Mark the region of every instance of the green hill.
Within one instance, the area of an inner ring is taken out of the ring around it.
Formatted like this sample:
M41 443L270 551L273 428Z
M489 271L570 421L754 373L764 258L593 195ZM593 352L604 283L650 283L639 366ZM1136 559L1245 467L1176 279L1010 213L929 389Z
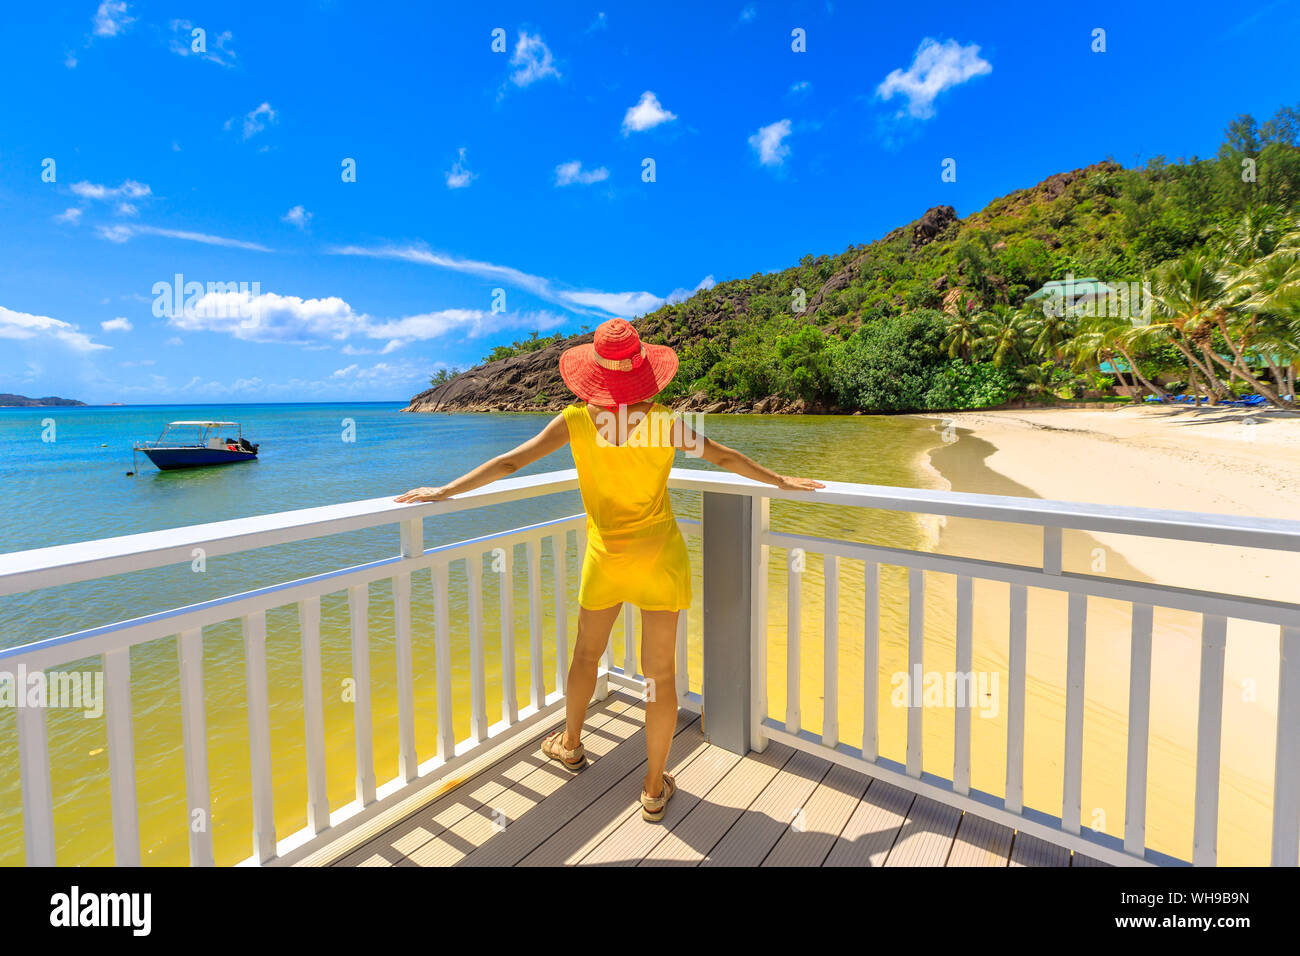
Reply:
M723 282L635 320L644 341L670 344L680 352L680 369L662 401L721 411L899 411L987 407L1014 401L1184 391L1216 401L1255 391L1292 408L1300 349L1300 111L1284 108L1262 125L1245 115L1231 123L1216 157L1171 162L1160 156L1133 170L1106 160L999 198L962 220L951 207L938 207L878 240L834 255L806 255L790 269ZM494 350L493 360L459 375L444 375L411 403L411 410L557 408L573 400L554 368L559 352L591 334L556 340L537 337ZM1034 292L1086 277L1101 299L1067 303Z

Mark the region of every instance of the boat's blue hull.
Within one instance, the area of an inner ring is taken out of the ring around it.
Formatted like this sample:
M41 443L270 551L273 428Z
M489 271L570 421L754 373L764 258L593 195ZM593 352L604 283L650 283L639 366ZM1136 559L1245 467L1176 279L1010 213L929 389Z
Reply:
M258 457L254 452L196 447L185 448L143 449L144 453L161 470L170 470L233 463L254 460Z

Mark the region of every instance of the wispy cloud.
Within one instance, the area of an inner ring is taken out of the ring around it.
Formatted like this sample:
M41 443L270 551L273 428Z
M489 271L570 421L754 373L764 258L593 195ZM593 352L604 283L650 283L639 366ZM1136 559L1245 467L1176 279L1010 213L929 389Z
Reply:
M80 181L72 184L69 188L73 193L81 198L89 200L105 201L117 199L138 199L150 196L152 192L148 185L127 179L119 187L110 187L86 181Z
M521 30L509 64L512 68L509 79L517 87L524 88L539 80L549 77L560 78L561 74L555 65L553 56L549 48L539 35L533 35Z
M445 173L446 185L451 189L467 188L476 175L467 168L466 161L467 150L464 146L458 149L458 158L453 164L450 170Z
M104 0L99 5L93 20L93 31L96 36L111 37L119 35L127 29L131 23L135 22L135 18L129 15L127 3L122 0Z
M79 208L73 207L65 210L64 212L53 217L54 221L71 225L77 225L80 221L83 211Z
M230 45L233 39L232 33L228 30L215 34L210 34L202 28L197 28L190 20L173 20L169 23L173 33L170 39L170 48L173 53L184 57L193 56L227 67L232 67L237 57Z
M80 352L90 352L109 348L109 346L96 343L87 335L79 331L77 325L49 317L16 311L0 306L0 339L24 341L51 341L60 343Z
M117 224L110 226L100 226L96 228L100 238L117 243L123 243L138 235L152 235L202 243L202 244L264 252L272 252L273 250L260 244L218 236L189 231L168 229L144 225Z
M278 121L278 115L275 109L267 102L264 102L242 117L242 131L243 139L247 140ZM226 121L223 128L229 130L233 128L236 118L231 118Z
M354 246L338 247L328 250L331 254L360 256L405 261L478 276L524 290L542 299L579 312L597 312L617 317L629 318L659 308L666 300L647 292L611 292L559 289L552 281L511 267L485 262L461 259L433 252L425 247L408 245L371 248Z
M587 185L606 180L609 176L609 170L603 166L592 170L584 170L580 161L575 160L557 165L555 172L556 176L556 186L567 186L575 183Z
M293 225L302 230L306 230L312 217L312 213L306 211L302 205L297 205L289 209L285 215L281 217L282 221Z
M992 73L992 66L979 55L979 46L974 44L963 46L951 39L942 43L927 37L920 44L909 67L905 70L897 69L890 72L877 88L877 94L884 100L890 100L896 93L906 97L908 103L906 113L916 119L927 119L934 115L934 100L941 93L978 76Z
M746 23L751 22L756 18L757 14L756 8L751 4L744 7L741 11L739 17L740 21Z
M790 146L784 141L791 135L791 120L782 119L776 122L760 128L757 132L750 136L748 142L759 158L760 163L766 166L781 167L790 153Z
M644 131L677 119L676 115L663 108L653 92L646 90L642 95L638 103L626 111L622 125L622 132L625 137L632 132Z
M125 317L116 317L116 318L101 322L101 329L106 332L115 332L113 331L127 332L132 331L133 327L132 323Z

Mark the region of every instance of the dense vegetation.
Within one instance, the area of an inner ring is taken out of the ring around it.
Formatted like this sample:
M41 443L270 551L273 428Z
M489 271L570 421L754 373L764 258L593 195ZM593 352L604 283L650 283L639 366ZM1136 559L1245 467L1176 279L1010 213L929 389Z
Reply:
M1185 391L1215 401L1251 391L1293 408L1300 339L1300 111L1285 108L1263 125L1244 115L1231 124L1216 158L1173 162L1158 157L1136 170L1108 162L1053 177L1032 189L1012 193L962 221L942 206L916 224L835 256L806 256L792 269L718 284L645 317L639 324L645 341L670 343L680 352L680 372L663 397L667 402L697 392L746 404L773 394L826 407L893 411L987 407L1013 400L1104 394L1121 382L1162 398ZM1050 281L1093 276L1112 287L1136 283L1131 300L1102 297L1100 306L1044 308L1044 298L1026 299ZM512 355L549 340L534 338L495 350Z

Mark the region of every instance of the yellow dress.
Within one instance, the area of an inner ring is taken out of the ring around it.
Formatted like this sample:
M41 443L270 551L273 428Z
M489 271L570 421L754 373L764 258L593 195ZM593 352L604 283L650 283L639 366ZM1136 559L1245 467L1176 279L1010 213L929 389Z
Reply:
M587 520L587 540L579 590L579 605L592 611L628 602L644 610L681 610L689 607L692 599L690 567L685 543L671 508L666 483L676 450L669 440L673 411L657 402L630 432L624 445L614 445L601 436L584 403L566 407L564 412Z

